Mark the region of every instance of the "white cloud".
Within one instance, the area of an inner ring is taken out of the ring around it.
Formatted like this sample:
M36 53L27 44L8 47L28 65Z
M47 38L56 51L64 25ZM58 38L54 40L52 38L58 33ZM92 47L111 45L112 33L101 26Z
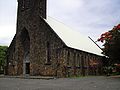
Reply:
M7 26L12 25L16 24L16 20L17 6L17 1L15 0L11 0L13 1L9 0L5 1L7 0L0 0L0 13L1 11L0 16L0 26L3 25L7 25L5 26L9 25Z
M70 15L70 17L72 13L73 15L75 11L76 13L78 10L79 8L80 10L80 6L81 8L84 4L83 0L49 0L48 3L48 14L51 15L58 16L62 14L63 15Z
M115 0L114 2L110 0L104 0L106 1L102 0L94 0L88 1L90 0L84 0L82 4L83 4L82 6L77 8L73 8L73 11L70 7L69 9L69 11L70 9L72 14L68 14L63 12L67 9L62 9L62 11L57 10L57 9L56 7L54 13L56 13L56 14L57 15L52 14L50 15L55 16L68 23L68 24L72 22L76 24L81 27L88 26L89 28L94 27L94 28L96 27L97 29L96 25L100 27L102 27L102 25L106 27L111 25L111 22L113 26L114 25L118 22L119 19L118 19L120 15L119 15L120 10L117 8L116 7L118 4L115 3ZM51 9L51 13L53 12ZM118 9L117 10L117 11L114 10ZM61 12L59 13L56 12ZM82 0L78 0L80 1ZM77 10L79 11L76 11Z
M15 0L11 0L13 1L9 0L5 1L7 0L0 0L0 13L1 11L0 16L0 45L9 45L13 38L15 34L16 30L16 19L17 13L16 15L17 11L17 1Z
M48 11L48 15L66 24L71 27L75 28L76 29L83 34L85 34L95 38L96 40L101 33L106 31L110 29L115 25L119 23L120 23L119 18L120 20L120 1L118 0L46 0L48 1L48 5L47 9ZM16 22L15 24L16 7L16 0L8 0L7 2L5 1L7 0L0 0L0 11L5 14L0 14L0 27L1 25L4 26L5 24L5 27L9 26L13 26L15 29ZM12 37L15 35L11 34L16 32L8 32L10 33L4 36L3 32L1 35L2 28L0 28L0 38L5 37ZM5 34L9 30L12 31L12 29L3 29L7 31L4 31ZM3 5L3 2L5 2L7 3L6 4Z
M49 9L48 15L55 18L71 27L72 27L79 31L80 33L85 34L92 37L95 41L102 33L111 29L112 29L113 26L118 24L119 23L120 23L119 19L120 17L120 1L118 0L85 0L49 0L48 11Z
M0 45L9 45L13 38L15 34L16 28L15 26L0 26Z
M80 8L83 4L84 3L83 0L57 0L57 2L59 6L60 7L64 9L62 10L69 10L76 9Z

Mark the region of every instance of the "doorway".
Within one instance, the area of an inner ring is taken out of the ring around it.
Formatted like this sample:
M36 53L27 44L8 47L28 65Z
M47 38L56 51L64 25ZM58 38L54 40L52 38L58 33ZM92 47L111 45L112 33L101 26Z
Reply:
M30 63L26 63L26 70L25 74L30 74Z
M21 41L23 52L23 75L26 76L24 77L29 76L30 72L30 39L28 31L25 27L21 32Z

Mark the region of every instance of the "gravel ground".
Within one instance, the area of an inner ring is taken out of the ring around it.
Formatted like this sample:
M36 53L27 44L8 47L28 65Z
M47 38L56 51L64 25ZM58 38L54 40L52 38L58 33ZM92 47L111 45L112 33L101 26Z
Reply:
M0 90L120 90L120 78L106 77L101 76L97 76L95 77L89 77L73 78L68 78L52 79L48 80L36 79L28 79L12 78L0 78Z

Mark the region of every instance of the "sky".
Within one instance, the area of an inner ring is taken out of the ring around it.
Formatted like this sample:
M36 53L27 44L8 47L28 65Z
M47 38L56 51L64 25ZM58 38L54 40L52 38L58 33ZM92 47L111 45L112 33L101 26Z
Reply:
M120 23L120 0L47 0L47 15L51 17L56 19L61 22L72 28L72 29L77 31L84 35L89 36L95 41L99 38L102 33L112 29L113 27L119 23ZM17 0L0 0L0 45L9 45L13 38L15 34L16 30L16 26L17 10Z

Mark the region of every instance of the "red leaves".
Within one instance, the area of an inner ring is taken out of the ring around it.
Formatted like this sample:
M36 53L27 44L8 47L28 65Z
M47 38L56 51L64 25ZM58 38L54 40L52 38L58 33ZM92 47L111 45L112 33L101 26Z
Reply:
M120 29L120 24L118 24L116 28L117 30Z
M101 41L103 43L104 40L111 39L112 37L112 36L110 32L106 32L102 34L101 37L96 41Z
M113 29L112 28L113 32L115 30L120 30L120 25L119 23L116 27L115 25Z
M120 24L117 25L117 26L114 26L114 28L111 31L109 31L102 34L101 37L97 41L101 41L103 43L104 41L106 41L106 40L111 40L112 39L112 32L116 31L116 30L120 30ZM113 31L111 32L111 31Z
M104 38L102 37L100 38L96 41L100 41L103 42L104 40Z

